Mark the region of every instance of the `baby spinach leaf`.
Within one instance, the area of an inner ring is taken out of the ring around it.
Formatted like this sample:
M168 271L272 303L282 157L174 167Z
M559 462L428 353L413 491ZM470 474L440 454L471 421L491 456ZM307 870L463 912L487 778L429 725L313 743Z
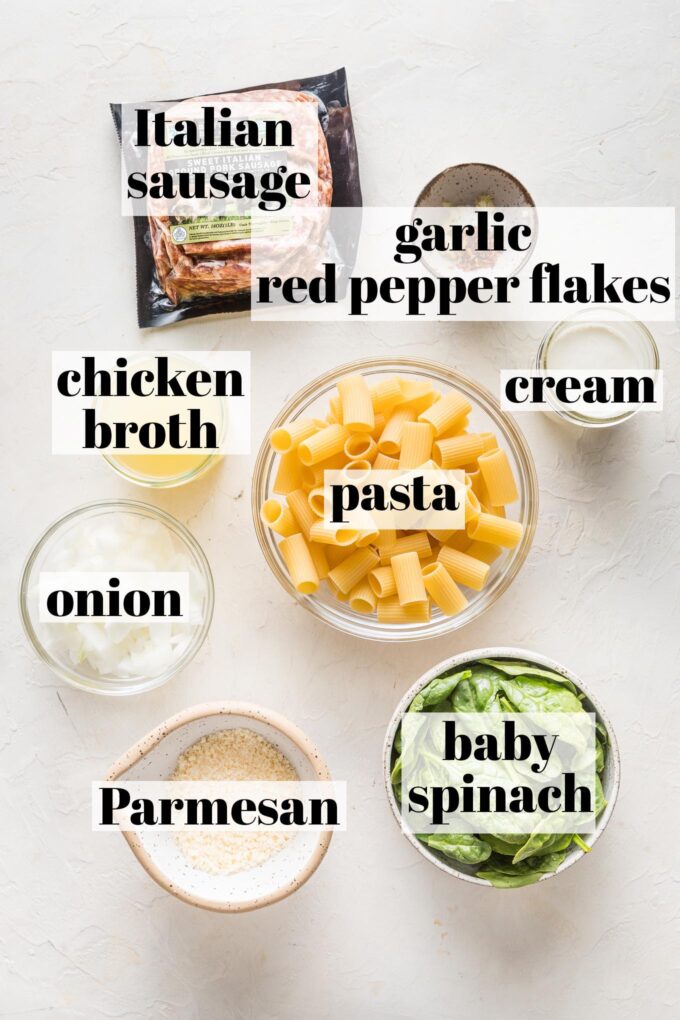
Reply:
M487 860L491 854L491 846L472 834L445 834L418 834L417 838L426 844L429 848L442 854L446 857L467 864L478 864Z
M500 680L500 687L505 697L512 705L515 711L524 712L577 712L582 711L582 707L576 696L569 690L561 685L548 680L526 677L508 678Z
M434 679L421 690L415 697L408 708L408 712L417 712L436 709L441 703L450 698L460 681L471 677L471 670L465 670L457 673L443 675ZM443 711L448 710L448 706L440 708Z
M535 832L528 837L526 842L515 854L513 858L513 864L517 864L530 857L541 857L559 851L567 849L572 841L572 834L566 835L559 833L547 833Z
M485 879L497 888L516 888L537 882L543 875L556 871L566 858L566 851L548 853L542 857L531 857L516 864L508 862L499 856L493 855L487 867L483 870L477 871L477 877Z
M510 661L501 661L486 659L482 659L481 662L493 667L510 677L530 676L544 678L561 684L576 694L577 690L574 684L569 680L560 674L550 670L546 670L532 665L528 663L514 660Z
M512 843L506 835L501 835L482 833L479 838L490 845L493 852L506 856L513 857L517 851L517 843ZM522 840L526 837L522 836L517 839Z
M503 680L503 675L491 667L475 665L470 671L470 676L459 683L453 694L453 710L464 712L482 712L491 711L493 702L499 692L499 683Z
M520 874L505 874L491 869L481 870L476 872L477 877L489 881L491 885L497 888L517 888L529 885L538 881L543 873L535 872Z
M605 750L601 741L597 738L595 749L595 767L597 772L599 773L603 771L605 762Z
M597 734L606 749L609 745L609 736L605 726L599 719L596 723L596 728Z
M595 801L594 808L595 816L598 817L605 808L608 802L605 797L600 778L597 773L595 776Z

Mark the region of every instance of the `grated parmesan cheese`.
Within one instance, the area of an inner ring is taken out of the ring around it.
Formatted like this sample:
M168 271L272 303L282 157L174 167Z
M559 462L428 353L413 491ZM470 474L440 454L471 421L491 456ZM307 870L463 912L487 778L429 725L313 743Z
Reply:
M299 777L288 759L269 741L254 731L245 727L214 732L201 738L181 754L171 778L182 781L296 781ZM232 874L260 866L280 851L294 837L295 833L260 831L251 832L244 831L226 835L204 832L181 831L176 834L175 838L182 853L196 869L212 874Z

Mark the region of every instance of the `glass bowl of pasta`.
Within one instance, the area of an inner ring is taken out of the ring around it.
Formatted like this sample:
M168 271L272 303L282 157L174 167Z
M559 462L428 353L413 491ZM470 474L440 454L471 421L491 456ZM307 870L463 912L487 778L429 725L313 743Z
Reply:
M313 380L288 401L269 428L257 455L252 484L252 512L257 537L270 569L285 590L317 617L342 632L379 641L408 641L444 635L466 625L494 603L511 584L527 557L534 536L538 507L538 484L532 456L523 434L489 391L462 373L441 364L411 358L366 359L341 366ZM351 478L370 478L373 471L409 471L419 468L455 472L464 480L464 526L454 530L386 528L383 523L332 528L324 518L324 472L351 472Z

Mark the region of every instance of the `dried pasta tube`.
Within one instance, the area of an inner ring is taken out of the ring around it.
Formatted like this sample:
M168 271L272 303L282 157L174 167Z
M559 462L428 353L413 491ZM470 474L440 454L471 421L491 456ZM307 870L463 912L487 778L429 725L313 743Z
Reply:
M480 501L472 490L473 489L466 489L465 506L465 516L466 528L468 523L475 520L481 512L481 508Z
M307 496L309 505L315 517L323 519L325 512L326 503L325 490L323 487L317 487L310 490Z
M307 595L315 593L319 586L319 578L308 547L302 534L298 533L282 539L278 546L289 573L291 581L298 592Z
M438 439L452 438L461 435L468 434L469 421L469 417L467 414L466 416L455 421L453 427L442 432L438 437Z
M308 548L318 576L320 580L326 579L331 568L328 559L326 549L329 548L314 542L310 542Z
M371 512L361 508L357 508L351 511L345 511L350 515L346 525L358 531L358 536L356 540L357 549L376 543L379 535L379 529Z
M523 527L521 523L509 520L482 512L478 518L471 525L468 532L473 540L501 546L505 548L515 548L519 543L523 534Z
M370 434L377 442L378 437L381 435L385 425L386 419L386 415L382 413L376 413L374 417L374 427Z
M276 429L270 434L270 445L275 452L283 454L294 450L300 442L319 431L321 427L316 419L300 418Z
M357 548L361 548L370 545L376 544L379 538L380 532L378 528L375 524L361 529L360 535L356 542ZM370 513L366 512L368 517L370 517ZM355 523L354 518L352 523Z
M454 533L454 535L444 543L452 548L462 552L466 552L472 543L465 530L461 530Z
M373 470L398 470L399 466L399 460L379 452L373 462Z
M304 466L311 466L329 458L343 451L344 444L349 432L342 424L330 424L302 441L297 448L299 459Z
M335 525L328 525L322 520L315 518L310 530L310 539L314 542L318 542L325 545L336 546L349 546L354 544L358 538L360 534L359 530L347 527L339 527Z
M299 527L289 507L283 505L277 500L270 498L263 503L260 510L260 517L263 523L273 531L284 537L288 537L300 530Z
M438 556L438 560L446 569L454 581L475 590L481 590L486 582L490 569L489 565L466 554L446 545L441 547Z
M433 426L436 438L438 438L448 431L453 431L456 427L471 411L471 405L467 398L453 389L439 399L430 407L420 413L419 420L428 422Z
M373 569L368 576L368 581L376 596L380 598L386 598L392 595L396 594L397 589L393 570L391 566L380 566Z
M381 565L388 565L393 557L402 553L414 551L418 554L419 558L423 559L430 555L431 551L431 546L427 532L416 532L411 534L400 537L395 542L388 545L379 545L379 552Z
M411 406L417 415L428 408L441 396L427 380L418 380L405 378L401 378L400 382L402 393L402 399L399 406Z
M427 599L423 602L412 604L408 606L401 606L397 595L386 598L378 600L377 615L379 623L394 624L427 623L430 619L430 603Z
M443 544L447 542L456 535L459 533L455 530L439 530L427 529L429 535L437 541Z
M272 491L276 494L281 495L285 495L294 490L300 488L302 481L302 466L295 451L285 454L280 457L274 482Z
M469 434L439 439L434 442L432 450L434 460L440 467L446 470L462 468L466 465L475 461L484 451L483 441L479 435Z
M338 601L345 602L349 602L349 593L344 593L331 581L330 576L326 578L329 588L334 596Z
M329 572L329 579L343 592L347 594L378 564L378 556L372 549L368 548L358 549Z
M479 434L484 443L484 451L487 452L498 448L497 436L493 433L485 432Z
M515 502L519 497L512 470L505 451L498 448L482 454L478 461L479 469L482 475L489 498L490 506L504 506Z
M333 422L342 424L342 417L341 398L339 392L335 391L329 399L330 416Z
M365 578L353 588L349 594L349 605L352 610L365 614L369 614L375 611L377 603L377 598L371 587Z
M402 429L404 424L415 420L416 414L412 407L397 407L388 418L384 429L378 441L378 452L390 457L398 457L400 450Z
M327 470L339 470L345 465L346 461L344 454L339 454L335 456L311 466L303 466L301 478L303 487L312 488L323 486L324 478L324 472Z
M422 572L425 588L432 599L444 615L455 616L467 606L468 601L441 562L436 562L430 565L423 567Z
M399 461L399 469L418 468L430 459L434 435L432 426L427 422L405 422L402 428Z
M469 484L475 494L481 503L488 505L488 495L481 472L477 469L466 473L466 484Z
M394 376L389 376L369 385L369 390L375 414L382 413L384 414L392 410L395 405L403 401L402 389L398 377Z
M503 553L503 549L499 546L477 541L473 541L465 551L470 555L477 559L489 564L493 563Z
M318 519L309 504L307 493L302 489L296 489L286 495L288 506L299 526L299 529L303 534L309 541L311 528Z
M368 460L355 460L346 464L341 471L343 482L359 485L368 480L372 469L372 466Z
M374 427L374 410L370 391L364 377L358 374L354 374L343 377L338 381L337 386L340 395L343 425L351 432L370 433Z
M423 580L420 560L416 552L408 552L392 557L391 564L394 574L397 590L397 594L401 605L406 606L427 600L427 594Z
M343 452L349 461L353 461L360 460L372 463L377 455L378 451L377 444L374 438L370 435L366 433L352 433L345 442Z
M381 547L392 545L397 541L397 532L395 529L391 529L380 527L377 545Z
M481 511L498 517L505 518L506 516L505 506L496 506L486 505L480 502Z
M353 546L323 545L330 569L336 566L354 552ZM312 542L312 547L316 544Z
M377 539L378 533L377 529L372 531L366 530L362 530L356 542L356 547L361 548L369 546L375 546Z

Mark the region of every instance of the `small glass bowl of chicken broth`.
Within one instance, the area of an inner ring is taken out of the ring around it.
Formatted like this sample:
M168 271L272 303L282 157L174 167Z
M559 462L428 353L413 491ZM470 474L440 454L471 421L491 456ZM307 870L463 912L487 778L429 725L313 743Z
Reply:
M584 310L563 321L553 324L544 336L537 353L535 368L543 373L557 373L586 372L594 376L613 372L652 373L660 369L659 352L653 336L644 324L622 311L607 308L607 321L592 321L593 309ZM552 390L546 390L546 397L551 411L563 420L585 427L600 428L618 424L631 418L640 408L640 404L630 404L625 407L603 403L585 404L582 400L575 406L560 401Z
M134 423L135 431L126 435L126 449L103 454L105 461L120 475L134 484L149 488L169 488L183 485L200 477L220 461L229 423L226 398L209 394L199 400L186 396L150 395L100 396L96 399L97 417L112 429L116 420ZM190 360L180 353L165 354L168 376L195 372L207 367L197 360ZM151 390L157 370L157 354L142 355L129 365L130 372L147 374ZM172 439L172 428L166 427L160 442L155 423L162 422L166 425L172 418L176 419L176 436ZM189 417L200 410L201 424L196 438L188 425ZM198 437L203 444L209 434L216 437L215 443L202 448L193 444ZM156 445L152 447L144 445L143 434L152 436Z

